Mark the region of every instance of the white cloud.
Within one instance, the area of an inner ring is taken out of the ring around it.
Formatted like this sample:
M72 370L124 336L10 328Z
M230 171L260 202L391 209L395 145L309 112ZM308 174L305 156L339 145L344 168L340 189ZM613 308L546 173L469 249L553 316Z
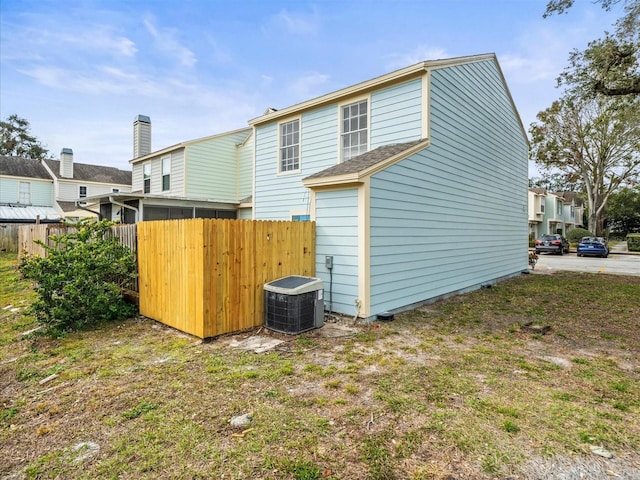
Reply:
M197 59L195 53L186 47L180 44L178 40L175 38L177 30L168 28L164 28L160 29L156 27L154 18L149 16L142 20L147 30L153 37L159 50L176 58L181 65L188 67L192 67L197 63Z
M302 99L305 100L311 97L319 96L319 87L326 84L330 77L330 75L318 73L319 72L310 72L294 80L290 85L290 90L294 98Z
M298 12L290 12L284 9L282 11L273 17L274 22L279 26L283 27L290 33L297 35L314 35L318 33L320 28L320 24L317 12L315 10L310 14L306 14Z

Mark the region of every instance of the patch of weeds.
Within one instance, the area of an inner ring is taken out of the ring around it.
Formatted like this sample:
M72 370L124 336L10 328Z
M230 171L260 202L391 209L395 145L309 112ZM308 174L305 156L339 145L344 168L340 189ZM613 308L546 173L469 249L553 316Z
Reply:
M17 415L19 411L17 407L9 407L11 408L7 408L0 411L0 421L6 422L8 421Z
M616 336L607 332L602 332L600 335L601 338L607 340L612 340L616 338Z
M614 402L612 406L616 409L623 412L629 412L630 408L628 405L622 402L617 401L615 402Z
M589 360L582 358L578 357L576 357L572 359L572 362L581 365L589 365L591 362Z
M393 468L393 459L386 445L387 440L384 435L379 436L369 435L363 440L360 451L360 459L367 464L369 471L369 478L372 480L393 480L397 478Z
M612 388L617 391L623 393L628 392L630 388L630 384L628 380L621 380L623 381L616 382L611 385Z
M312 338L311 338L306 334L301 334L296 338L295 342L298 347L305 348L310 348L314 346L315 344Z
M341 380L339 379L333 379L324 383L324 387L330 389L335 389L339 388L341 384Z
M520 431L520 427L516 424L515 423L508 420L504 422L503 421L502 427L506 432L511 433L517 433Z
M121 413L122 417L129 420L137 418L144 414L157 409L158 405L143 400L139 404L132 408Z
M360 393L360 388L356 385L352 384L348 383L350 384L346 384L345 387L344 386L346 392L351 395L356 395Z

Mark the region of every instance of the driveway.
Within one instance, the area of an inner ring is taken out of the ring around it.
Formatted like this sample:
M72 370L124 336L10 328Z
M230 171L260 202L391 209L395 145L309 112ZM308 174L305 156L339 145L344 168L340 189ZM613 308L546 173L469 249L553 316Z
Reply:
M552 254L540 254L538 260L533 273L549 274L558 271L576 271L590 273L599 273L625 275L640 276L640 255L628 253L626 249L626 243L622 243L613 248L608 258L588 257L577 257L575 252L561 256Z

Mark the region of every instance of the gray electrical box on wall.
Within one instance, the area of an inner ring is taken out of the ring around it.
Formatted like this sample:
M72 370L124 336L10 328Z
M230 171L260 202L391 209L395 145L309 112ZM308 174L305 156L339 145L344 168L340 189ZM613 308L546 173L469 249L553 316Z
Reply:
M333 256L325 256L325 267L330 270L333 268Z

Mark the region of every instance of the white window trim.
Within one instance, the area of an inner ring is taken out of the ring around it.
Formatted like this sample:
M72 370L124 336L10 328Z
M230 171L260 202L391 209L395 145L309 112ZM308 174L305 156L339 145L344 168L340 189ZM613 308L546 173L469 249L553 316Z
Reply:
M86 198L88 195L88 187L85 185L79 185L78 188L78 198ZM83 189L84 187L85 193L83 197L81 191Z
M277 123L277 136L278 140L277 155L277 176L284 176L298 174L302 171L302 121L300 116L296 117L288 118ZM299 130L298 147L298 168L293 170L282 170L281 155L282 143L281 126L288 123L295 122L293 121L298 121Z
M342 155L342 124L343 120L342 115L342 111L345 106L361 102L365 100L367 101L367 141L366 152L370 151L371 147L371 95L367 94L351 98L348 100L338 104L338 117L337 121L338 125L337 134L338 156L337 154L338 162L336 163L341 163L344 161Z
M172 165L171 156L166 156L161 158L161 187L163 192L166 192L171 190L171 175ZM165 175L169 177L169 187L168 189L164 189L164 179ZM165 161L167 161L169 170L168 173L165 173Z
M31 203L31 182L25 182L21 181L19 182L17 203L23 205L30 205ZM27 202L21 202L23 195L27 195L25 196L29 198L26 198ZM22 190L24 185L25 187L26 185L26 192Z
M142 165L142 190L143 194L146 193L150 193L151 191L151 179L152 169L151 162L147 162ZM148 168L149 190L149 192L145 192L145 182L146 178L145 177L147 168Z

